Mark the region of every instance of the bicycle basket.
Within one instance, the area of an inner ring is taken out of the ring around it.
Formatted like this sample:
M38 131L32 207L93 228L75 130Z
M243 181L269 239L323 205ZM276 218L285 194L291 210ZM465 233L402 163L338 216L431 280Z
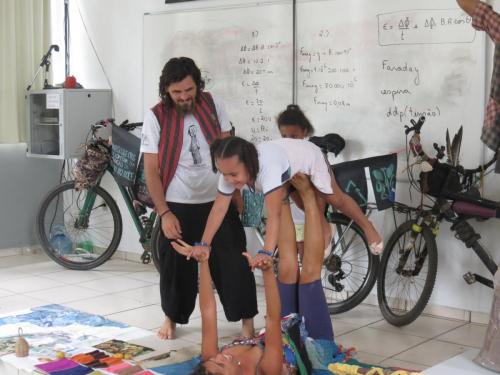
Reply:
M73 170L75 181L75 189L78 191L92 187L96 185L99 179L106 169L110 160L110 153L109 146L101 142L86 144L84 157L77 161Z
M460 175L457 169L448 164L439 163L436 159L434 163L432 171L420 173L420 183L421 191L434 197L446 196L448 192L457 193L461 191L462 189L460 182Z

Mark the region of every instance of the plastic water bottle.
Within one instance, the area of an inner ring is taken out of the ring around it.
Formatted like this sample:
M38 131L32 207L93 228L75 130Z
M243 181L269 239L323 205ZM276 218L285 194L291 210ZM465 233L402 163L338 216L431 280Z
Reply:
M50 240L51 246L60 254L68 254L72 253L73 249L73 244L71 239L67 235L64 226L60 225L55 225L51 231Z
M75 252L79 254L92 254L94 251L94 246L92 241L90 240L86 240L79 242L76 247Z

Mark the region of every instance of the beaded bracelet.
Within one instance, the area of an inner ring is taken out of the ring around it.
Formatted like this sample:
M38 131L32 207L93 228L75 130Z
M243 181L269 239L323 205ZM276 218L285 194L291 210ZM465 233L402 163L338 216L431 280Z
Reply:
M207 243L202 241L198 242L195 242L194 245L195 246L209 247L211 246Z
M264 254L272 257L273 256L273 252L262 249L261 249L257 251L257 254Z
M169 209L167 209L159 215L160 220L165 214L167 214L169 212L171 212L171 210Z

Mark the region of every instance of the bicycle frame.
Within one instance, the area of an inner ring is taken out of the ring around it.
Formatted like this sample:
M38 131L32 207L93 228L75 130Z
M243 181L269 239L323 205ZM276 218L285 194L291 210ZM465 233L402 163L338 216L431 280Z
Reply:
M118 186L120 192L126 204L128 212L132 218L135 227L139 235L139 240L145 252L141 255L142 262L146 264L151 262L151 236L153 228L157 215L155 211L152 212L147 216L137 212L133 203L133 197L130 189L119 184L113 173L112 166L108 166L106 171L110 173ZM85 226L95 201L96 197L95 189L91 186L88 190L84 204L81 210L80 210L76 225L79 226ZM102 176L98 181L97 185L101 185Z
M466 220L468 219L456 214L450 207L446 211L442 211L444 207L449 207L449 202L445 201L437 201L431 210L424 210L420 211L417 217L416 222L413 227L414 241L417 236L422 230L422 225L427 225L431 230L436 238L439 232L439 224L443 219L453 224L451 229L456 232L456 238L462 241L467 247L472 249L491 274L494 275L498 269L498 266L488 251L478 241L481 237ZM465 281L470 285L476 281L493 289L493 281L478 274L469 272L464 275ZM403 253L400 260L401 268L405 265ZM422 265L426 255L422 254ZM421 254L414 254L420 259ZM419 269L414 272L419 272Z

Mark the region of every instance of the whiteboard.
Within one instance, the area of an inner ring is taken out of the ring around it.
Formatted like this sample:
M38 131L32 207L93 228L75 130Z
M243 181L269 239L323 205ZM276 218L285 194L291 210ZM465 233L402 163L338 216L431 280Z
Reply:
M422 130L422 141L427 152L434 155L432 142L444 145L446 128L453 134L464 124L464 139L462 145L462 158L470 168L480 161L482 145L479 139L485 104L485 33L477 32L471 27L471 18L461 11L454 0L350 0L310 1L304 0L297 4L297 47L296 51L297 71L297 101L319 133L337 132L346 138L346 149L340 157L346 160L398 151L405 148L404 125L410 125L410 119L425 115L426 122Z
M264 4L250 3L238 6L210 7L188 11L184 10L149 14L144 14L143 89L144 109L150 108L159 101L158 84L161 71L165 63L172 57L187 56L193 58L201 70L206 83L205 89L223 100L230 119L235 126L237 135L244 137L256 143L279 136L275 121L276 113L292 102L293 96L293 16L293 10L290 0Z

